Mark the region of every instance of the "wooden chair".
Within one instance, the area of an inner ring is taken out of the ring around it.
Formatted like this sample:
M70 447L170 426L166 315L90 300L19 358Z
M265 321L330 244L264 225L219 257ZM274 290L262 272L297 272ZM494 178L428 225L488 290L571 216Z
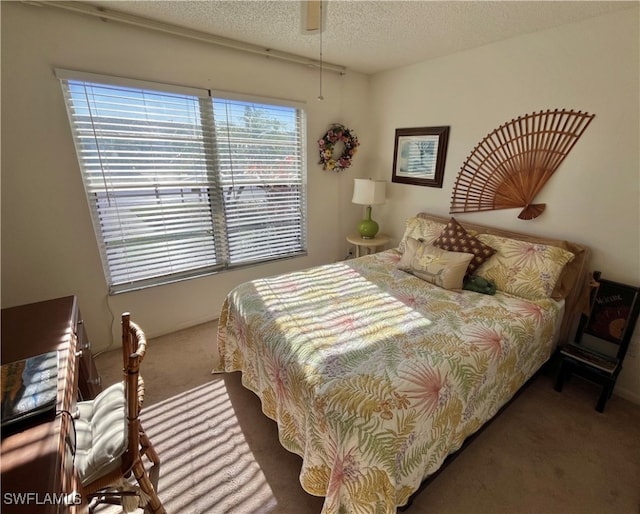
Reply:
M595 271L591 285L590 305L589 314L581 317L574 342L568 344L560 349L561 364L555 386L555 391L561 391L565 382L575 373L602 386L602 390L596 405L596 410L602 413L608 400L611 396L622 367L640 312L640 288L600 278L600 272Z
M145 355L147 343L143 332L138 325L131 321L129 312L122 315L122 343L124 380L107 388L90 401L78 403L79 416L75 423L77 438L75 465L81 478L83 492L89 501L91 511L98 503L111 503L130 504L131 496L138 496L152 513L167 513L158 497L142 459L145 454L157 469L160 463L159 457L140 423L139 416L144 397L144 383L139 373L140 365ZM140 489L139 493L125 481L133 472Z

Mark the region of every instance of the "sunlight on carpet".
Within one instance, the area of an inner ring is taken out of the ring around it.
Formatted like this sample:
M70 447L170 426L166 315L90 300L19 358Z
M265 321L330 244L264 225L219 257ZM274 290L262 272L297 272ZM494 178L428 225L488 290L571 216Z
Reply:
M236 417L224 380L217 379L153 405L143 408L141 417L143 425L161 458L158 492L168 513L212 513L235 512L267 513L276 511L277 501L257 460L252 451ZM121 507L105 506L95 511L102 513L122 512Z

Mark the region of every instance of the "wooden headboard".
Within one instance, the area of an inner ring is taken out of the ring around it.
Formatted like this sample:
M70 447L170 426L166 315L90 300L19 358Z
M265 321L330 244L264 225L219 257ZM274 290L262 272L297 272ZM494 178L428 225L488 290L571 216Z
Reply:
M563 345L571 340L576 329L580 314L588 310L589 298L589 280L591 275L589 270L590 250L584 245L568 241L499 229L483 225L466 222L456 219L466 230L472 231L476 234L489 234L560 247L569 251L575 255L574 259L565 266L552 295L553 299L565 299L565 312L558 335L558 344ZM418 213L419 217L446 224L452 218L438 216L427 213Z

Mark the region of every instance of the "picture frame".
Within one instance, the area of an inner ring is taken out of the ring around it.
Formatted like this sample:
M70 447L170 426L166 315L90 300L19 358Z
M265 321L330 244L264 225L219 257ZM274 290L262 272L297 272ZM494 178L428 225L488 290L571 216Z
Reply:
M439 188L442 188L450 126L437 126L435 127L401 128L395 130L395 140L393 162L392 182Z

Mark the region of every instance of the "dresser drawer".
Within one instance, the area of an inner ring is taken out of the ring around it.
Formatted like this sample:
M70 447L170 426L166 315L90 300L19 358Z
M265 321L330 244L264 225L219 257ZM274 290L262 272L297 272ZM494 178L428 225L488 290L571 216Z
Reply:
M102 390L101 383L101 378L97 370L94 359L92 354L91 343L88 337L80 312L78 312L78 319L75 325L76 329L77 343L77 353L79 360L79 379L78 383L79 397L82 400L88 400L92 399Z

